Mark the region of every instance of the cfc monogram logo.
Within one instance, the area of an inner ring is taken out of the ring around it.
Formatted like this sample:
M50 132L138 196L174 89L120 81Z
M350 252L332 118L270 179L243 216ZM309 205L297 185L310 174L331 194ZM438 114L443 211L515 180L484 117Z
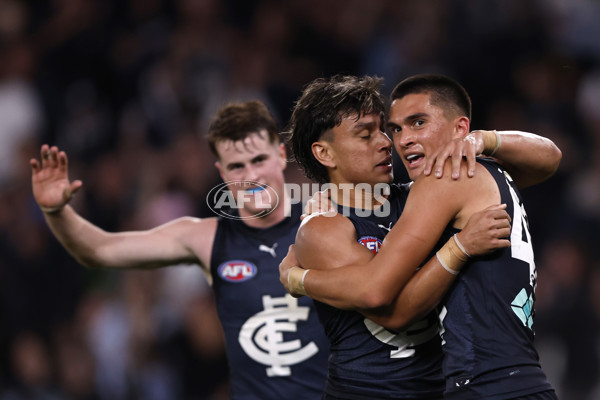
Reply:
M309 307L298 306L298 300L287 294L283 297L275 298L267 295L262 297L264 310L249 318L242 327L239 336L239 343L249 357L262 364L268 366L266 372L269 377L292 375L289 366L303 362L317 353L319 349L315 343L311 342L303 347L299 339L284 341L284 332L297 332L297 322L307 320L309 312Z

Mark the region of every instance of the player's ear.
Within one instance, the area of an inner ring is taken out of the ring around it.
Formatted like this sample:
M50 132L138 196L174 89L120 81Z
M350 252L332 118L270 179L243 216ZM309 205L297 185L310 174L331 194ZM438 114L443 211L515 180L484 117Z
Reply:
M332 148L329 142L323 140L315 142L311 145L312 153L316 160L326 167L332 168L335 167L334 157L334 153Z
M462 138L469 134L470 130L470 120L465 116L460 116L462 117L458 117L455 121L455 130L454 137L457 138Z
M280 162L282 166L282 169L285 169L287 166L287 152L286 147L284 143L280 143L278 146L279 155L280 159Z
M224 169L220 162L218 161L216 161L215 164L214 164L218 171L220 176L223 181L227 181L226 180L224 176Z

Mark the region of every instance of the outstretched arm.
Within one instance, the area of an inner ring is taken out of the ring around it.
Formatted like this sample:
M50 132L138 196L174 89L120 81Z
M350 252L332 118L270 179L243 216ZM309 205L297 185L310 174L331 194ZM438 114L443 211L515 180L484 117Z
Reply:
M562 157L560 149L550 140L544 137L530 133L518 131L491 131L477 130L460 139L456 139L450 142L436 154L426 160L424 174L428 175L433 172L438 177L442 176L444 163L450 158L452 165L452 178L457 179L460 173L461 159L466 158L468 166L468 175L473 176L475 169L475 153L494 157L508 171L519 188L530 186L543 182L555 173Z
M203 232L212 247L211 221L188 218L179 219L148 231L111 233L104 231L78 215L68 203L74 193L81 188L82 182L78 180L70 182L68 175L68 160L66 154L56 148L43 145L41 149L41 163L36 159L31 159L33 195L44 214L45 219L55 236L72 256L85 266L92 268L153 268L183 262L202 262L197 255L198 251L186 245L185 238L191 236L193 232Z

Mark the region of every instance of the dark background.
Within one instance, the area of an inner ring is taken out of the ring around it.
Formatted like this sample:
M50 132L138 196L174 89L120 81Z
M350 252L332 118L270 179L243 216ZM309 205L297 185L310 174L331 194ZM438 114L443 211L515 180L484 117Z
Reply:
M600 3L596 0L429 0L425 1L361 0L127 0L0 0L0 399L226 399L227 385L223 340L209 291L197 267L181 266L153 272L100 272L82 269L53 239L31 195L29 159L38 156L41 143L57 145L70 155L71 177L85 182L72 204L88 219L109 231L148 228L182 215L209 216L204 196L219 180L203 138L213 113L227 101L259 98L268 104L283 128L304 85L314 78L338 73L379 75L385 79L384 93L409 74L432 72L447 74L459 80L471 94L474 104L472 129L519 129L551 138L564 151L560 170L549 181L524 191L538 268L536 342L545 370L563 400L600 399L599 347L600 289ZM286 171L291 182L306 182L293 163ZM397 174L406 179L399 164Z

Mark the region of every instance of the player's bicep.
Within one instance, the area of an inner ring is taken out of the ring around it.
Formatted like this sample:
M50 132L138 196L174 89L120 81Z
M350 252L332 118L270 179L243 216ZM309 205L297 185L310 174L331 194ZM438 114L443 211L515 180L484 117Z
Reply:
M202 224L202 220L187 218L181 218L150 230L143 231L120 232L111 235L110 239L96 249L98 258L102 260L104 265L108 267L125 268L154 268L186 262L198 262L198 259L188 240L194 238L201 240L203 236L213 234L207 224ZM204 234L203 229L208 231Z

